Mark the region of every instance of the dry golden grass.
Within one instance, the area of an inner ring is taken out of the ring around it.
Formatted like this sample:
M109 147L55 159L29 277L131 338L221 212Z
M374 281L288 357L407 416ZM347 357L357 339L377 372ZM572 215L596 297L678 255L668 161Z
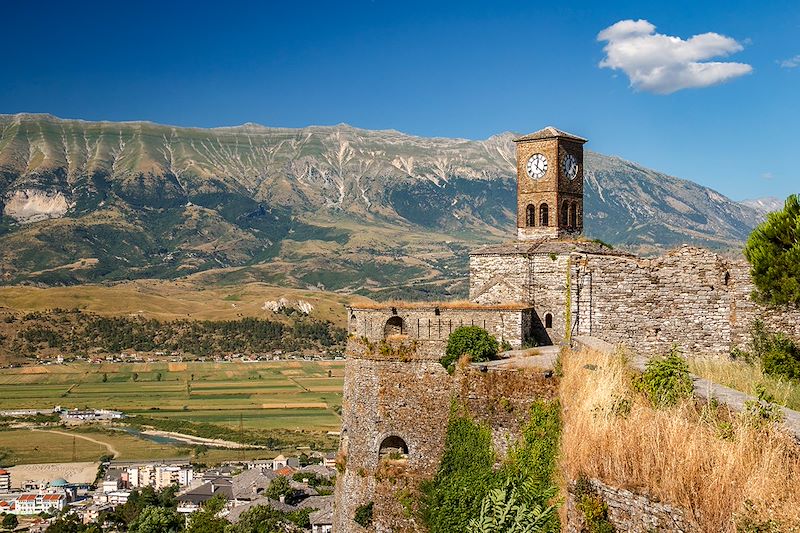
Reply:
M653 410L641 396L631 391L631 374L622 357L589 352L563 354L562 361L564 374L561 385L564 419L562 439L562 467L568 480L583 474L613 486L629 489L681 507L690 513L703 531L733 532L746 515L755 520L773 519L781 523L781 531L800 531L800 456L792 439L775 428L754 429L735 415L728 416L732 438L723 439L715 422L718 412L709 421L702 408L689 401L670 409Z
M690 371L713 382L753 395L757 395L756 387L761 386L767 393L773 397L775 402L794 410L800 410L800 386L785 379L764 375L758 365L751 365L744 363L730 360L710 359L693 359L689 361Z
M390 301L381 302L365 301L355 302L349 305L355 309L379 310L395 308L406 309L432 309L438 307L442 309L465 310L518 310L530 308L529 304L515 302L500 304L480 304L468 301L462 301L416 302L400 301Z

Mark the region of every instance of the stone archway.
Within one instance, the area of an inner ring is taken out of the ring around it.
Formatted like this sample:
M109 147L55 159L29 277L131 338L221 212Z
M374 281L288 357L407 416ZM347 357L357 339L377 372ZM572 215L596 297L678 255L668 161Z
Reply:
M404 322L402 318L398 316L393 316L387 320L384 329L384 338L388 337L392 335L402 335L405 331Z
M392 435L384 438L379 447L379 459L401 460L408 459L409 449L405 441L399 436Z

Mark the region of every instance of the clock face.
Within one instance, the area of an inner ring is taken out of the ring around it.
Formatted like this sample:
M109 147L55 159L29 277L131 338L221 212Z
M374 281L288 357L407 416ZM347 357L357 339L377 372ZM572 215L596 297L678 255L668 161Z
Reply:
M571 154L567 154L563 159L563 169L564 175L571 179L575 179L578 173L578 164L576 158Z
M544 176L547 170L548 166L547 158L542 153L536 153L529 158L526 165L527 174L533 179L538 179Z

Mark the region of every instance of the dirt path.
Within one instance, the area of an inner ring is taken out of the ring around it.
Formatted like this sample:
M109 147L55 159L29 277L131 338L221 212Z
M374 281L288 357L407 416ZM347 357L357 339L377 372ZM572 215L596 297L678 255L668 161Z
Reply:
M33 429L32 431L52 433L61 435L69 437L73 437L81 439L97 444L104 446L111 455L116 459L120 454L120 452L110 444L90 437L78 434L59 431L53 430L49 430Z

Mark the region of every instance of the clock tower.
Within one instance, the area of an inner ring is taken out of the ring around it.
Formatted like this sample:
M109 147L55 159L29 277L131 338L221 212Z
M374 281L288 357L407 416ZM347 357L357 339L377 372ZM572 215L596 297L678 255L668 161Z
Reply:
M517 238L522 241L531 240L556 239L580 235L583 230L583 184L584 170L583 145L587 140L549 126L539 131L516 139L518 189L517 202Z

